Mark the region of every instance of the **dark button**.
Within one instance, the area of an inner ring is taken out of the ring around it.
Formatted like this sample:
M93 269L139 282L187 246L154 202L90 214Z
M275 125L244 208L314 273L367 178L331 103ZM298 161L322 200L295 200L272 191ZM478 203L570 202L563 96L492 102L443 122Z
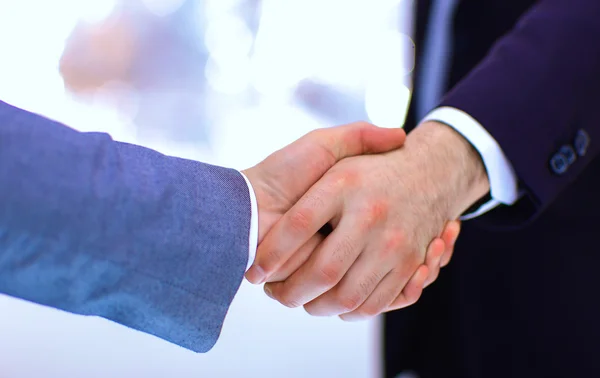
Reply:
M565 145L560 148L559 152L565 156L569 165L573 164L577 158L577 156L574 149L569 145Z
M590 142L590 138L586 131L582 130L579 130L575 136L574 145L578 155L581 156L585 156Z
M553 172L559 175L563 174L564 173L568 170L569 165L567 157L561 153L557 153L551 158L550 162L550 166Z

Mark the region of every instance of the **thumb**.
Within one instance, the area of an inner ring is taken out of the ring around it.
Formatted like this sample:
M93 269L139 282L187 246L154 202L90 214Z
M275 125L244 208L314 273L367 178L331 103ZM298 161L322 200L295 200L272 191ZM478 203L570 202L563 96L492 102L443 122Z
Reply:
M351 124L314 130L287 146L271 155L259 165L264 172L271 176L285 175L292 171L296 174L292 177L286 177L288 183L293 185L294 189L302 195L307 190L331 168L339 161L345 158L363 154L382 153L396 149L402 146L406 138L406 133L400 128L381 128L365 122L357 122Z
M333 164L342 159L352 156L373 153L381 153L390 151L401 147L404 143L406 138L406 134L402 128L381 128L365 122L357 122L351 124L330 128L318 129L308 134L304 137L298 140L298 143L306 143L318 145L330 154L333 159Z
M287 188L281 192L289 193L294 192L293 200L297 200L332 167L339 161L345 158L363 154L384 153L401 147L406 139L406 134L402 128L381 128L365 122L357 122L351 124L314 130L282 149L272 154L256 166L245 171L244 172L253 184L261 178L270 181L270 185L281 186L283 181Z

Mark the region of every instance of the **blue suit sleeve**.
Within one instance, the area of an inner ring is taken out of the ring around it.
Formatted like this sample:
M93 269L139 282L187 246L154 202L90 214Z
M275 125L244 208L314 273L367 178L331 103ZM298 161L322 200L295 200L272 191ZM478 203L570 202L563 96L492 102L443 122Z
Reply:
M151 334L197 352L208 351L217 340L228 308L241 282L247 262L251 209L248 187L238 171L167 156L145 148L113 141L108 135L100 133L81 133L60 124L0 102L0 292L12 296L77 314L99 316L143 332Z

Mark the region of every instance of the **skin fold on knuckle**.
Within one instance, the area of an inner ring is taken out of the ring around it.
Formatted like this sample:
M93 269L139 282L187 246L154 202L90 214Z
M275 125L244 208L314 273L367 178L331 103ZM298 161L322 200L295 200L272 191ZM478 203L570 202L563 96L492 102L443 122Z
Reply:
M301 234L305 233L309 230L314 218L314 211L307 207L302 207L295 210L289 215L288 222L289 227L294 233Z
M359 309L356 313L365 319L369 319L374 317L380 314L380 309L374 306L370 305L366 306L364 306Z
M295 296L290 288L285 288L277 293L273 293L273 297L283 305L289 308L296 308L301 306L299 299Z
M385 310L391 303L393 301L395 292L391 290L386 290L374 295L373 303L369 304L369 305L365 310L368 317L371 313L371 316L376 316L384 312Z
M265 251L261 251L261 255L255 260L257 260L255 264L259 266L264 273L265 274L269 275L275 272L278 267L283 264L283 255L278 248L270 248Z
M336 307L340 309L345 313L353 311L357 309L365 299L361 293L356 291L352 292L342 292L341 290L334 300Z
M316 276L315 281L320 287L324 288L329 289L336 285L340 281L343 276L343 272L341 270L341 263L334 261L330 261L318 267Z
M319 304L318 305L315 301L307 303L303 307L304 309L309 315L314 316L323 316L324 314Z
M357 133L358 135L358 140L360 144L360 150L361 154L368 154L373 152L375 146L371 145L369 141L376 131L376 126L364 121L358 123Z
M307 158L304 162L305 169L303 171L308 175L302 177L305 184L302 188L305 191L309 189L311 185L315 182L335 164L335 159L331 153L325 149L322 148L309 153Z
M334 165L338 160L343 151L343 146L336 141L336 134L333 129L320 128L312 131L307 134L307 142L309 146L318 148L321 152L316 155L323 157L322 160L326 162L328 166Z
M336 302L339 308L341 308L344 312L361 311L365 309L361 306L369 297L375 287L380 280L382 276L381 274L371 273L364 280L360 282L358 286L347 284L340 289Z

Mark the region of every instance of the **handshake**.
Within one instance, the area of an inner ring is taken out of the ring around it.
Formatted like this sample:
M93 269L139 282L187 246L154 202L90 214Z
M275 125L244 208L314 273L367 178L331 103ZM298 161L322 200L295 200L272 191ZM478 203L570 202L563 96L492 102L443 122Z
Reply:
M314 131L273 154L257 165L243 172L252 184L257 199L259 226L257 257L245 276L253 284L265 284L266 294L288 307L304 306L307 312L316 316L339 316L346 321L359 320L411 305L419 299L423 289L435 281L441 268L448 264L460 229L458 216L489 191L486 171L477 152L462 136L446 125L426 121L407 136L402 129L379 128L364 122Z

